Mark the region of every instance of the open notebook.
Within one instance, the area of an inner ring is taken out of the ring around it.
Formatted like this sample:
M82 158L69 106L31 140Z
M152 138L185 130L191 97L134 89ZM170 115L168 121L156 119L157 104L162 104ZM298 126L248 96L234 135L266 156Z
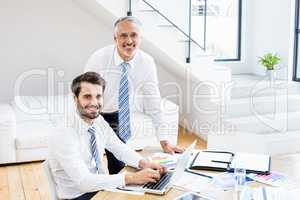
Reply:
M232 171L236 168L245 168L247 173L269 173L271 160L270 155L260 154L245 153L239 152L235 153L223 151L199 151L191 163L189 169L198 169L218 171Z

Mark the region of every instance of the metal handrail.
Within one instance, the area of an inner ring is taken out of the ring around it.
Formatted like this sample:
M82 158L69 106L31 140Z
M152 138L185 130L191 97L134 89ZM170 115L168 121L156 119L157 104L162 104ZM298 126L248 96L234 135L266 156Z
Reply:
M190 3L189 10L189 23L188 21L189 28L189 32L188 34L180 28L168 18L157 9L148 2L145 0L142 1L147 4L150 7L173 26L175 28L188 38L187 42L189 43L189 47L188 53L189 55L186 61L188 62L188 58L190 57L191 45L190 43L192 42L199 47L200 47L201 50L206 51L207 49L207 8L208 10L207 0L202 0L204 3L204 10L203 15L204 13L203 34L203 46L202 46L192 38L190 33L191 27L191 14L192 10L191 5L191 1L188 2ZM237 41L238 39L237 49L237 53L236 58L216 59L214 60L217 61L239 61L241 56L241 34L242 30L241 26L242 22L241 18L242 16L242 0L238 0L239 4L238 23L238 36ZM129 0L129 8L127 13L128 17L132 15L132 2L133 1Z
M132 16L132 2L133 1L129 0L128 5L128 9L127 16Z
M205 4L204 13L204 34L203 41L204 47L204 51L206 51L206 30L207 16L207 0L204 0Z
M189 13L188 28L188 33L189 31L188 35L189 33L188 38L189 36L188 45L188 55L186 59L186 63L190 63L191 61L191 16L192 18L191 13L192 6L191 4L191 0L189 0Z
M141 0L145 3L150 7L162 17L167 21L179 31L195 44L203 50L205 50L205 48L203 47L197 42L186 33L173 22L167 17L163 14L156 8L150 4L150 3L145 0ZM191 7L190 9L190 15L191 13Z

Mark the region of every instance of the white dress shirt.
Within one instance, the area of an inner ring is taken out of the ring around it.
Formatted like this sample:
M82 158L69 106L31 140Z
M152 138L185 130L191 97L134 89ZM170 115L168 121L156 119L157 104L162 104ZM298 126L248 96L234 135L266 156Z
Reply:
M100 116L95 120L92 126L96 129L96 140L100 159L102 167L100 174L96 174L96 165L92 155L90 144L90 134L88 133L89 125L81 119L78 115L74 115L72 122L64 127L57 128L57 132L50 137L49 148L49 163L57 188L58 196L62 199L70 199L75 198L85 193L96 191L107 188L113 188L125 185L125 174L108 175L106 169L104 171L102 157L103 159L104 148L108 149L111 152L120 160L131 166L138 168L139 161L143 158L141 156L118 139L116 135L104 119Z
M168 136L163 130L165 125L163 123L163 114L161 106L161 98L160 94L156 68L153 58L141 50L138 49L133 59L129 61L128 77L129 83L129 96L130 112L132 116L134 111L143 112L151 116L155 127L157 131L159 140L167 140ZM118 106L119 86L122 72L120 66L124 61L119 55L115 45L111 45L98 50L89 58L84 71L93 71L99 73L103 77L106 82L106 86L104 94L103 112L114 112L118 110ZM131 120L135 118L131 116Z

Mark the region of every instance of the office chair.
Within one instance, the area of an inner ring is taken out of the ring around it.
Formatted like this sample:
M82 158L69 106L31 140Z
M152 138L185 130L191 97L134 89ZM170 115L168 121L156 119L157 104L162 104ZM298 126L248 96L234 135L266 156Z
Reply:
M60 200L57 195L57 192L55 187L55 183L50 169L49 164L47 160L46 160L42 163L42 167L45 175L47 179L50 196L50 199L53 200Z

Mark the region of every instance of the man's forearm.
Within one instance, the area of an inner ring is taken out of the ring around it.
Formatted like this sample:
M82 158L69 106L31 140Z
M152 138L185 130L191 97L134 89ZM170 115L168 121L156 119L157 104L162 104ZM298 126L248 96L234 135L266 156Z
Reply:
M134 181L134 174L130 173L126 173L125 176L125 185L128 185L133 183Z
M166 140L161 140L160 143L161 147L163 148L168 145L169 145L169 142Z
M146 168L148 161L144 159L141 159L139 162L139 166L138 167L142 169Z

